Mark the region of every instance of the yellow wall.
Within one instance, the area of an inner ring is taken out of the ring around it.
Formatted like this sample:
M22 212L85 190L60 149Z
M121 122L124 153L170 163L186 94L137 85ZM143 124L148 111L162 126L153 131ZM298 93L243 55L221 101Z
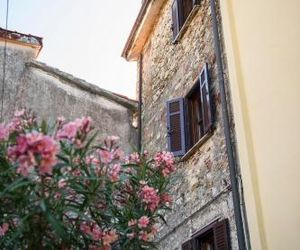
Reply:
M220 0L226 49L229 69L229 74L235 118L238 148L245 193L246 206L248 217L252 249L289 250L300 249L300 107L300 0L295 0Z

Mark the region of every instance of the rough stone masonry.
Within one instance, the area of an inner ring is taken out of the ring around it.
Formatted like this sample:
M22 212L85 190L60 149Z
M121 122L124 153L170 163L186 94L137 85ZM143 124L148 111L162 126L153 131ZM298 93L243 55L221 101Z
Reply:
M4 122L12 117L15 110L25 108L32 110L41 119L47 120L50 124L54 124L56 117L63 116L70 120L84 116L90 116L94 121L94 126L99 132L99 141L109 135L118 135L121 139L121 145L124 150L128 152L135 148L137 144L136 139L136 129L133 125L133 116L136 111L137 103L125 97L118 95L95 86L64 72L35 60L38 51L41 47L37 48L38 44L41 40L34 39L35 37L1 29L0 36L0 76L1 82L0 86L2 87L5 45L4 38L7 38L6 49L5 76L3 102L3 112Z
M214 113L214 127L213 132L209 137L195 152L178 163L178 170L172 186L172 191L175 195L172 212L166 214L167 225L162 225L157 239L160 249L167 250L180 250L182 244L186 241L195 233L216 219L229 218L231 249L238 249L233 207L233 203L231 195L229 173L221 114L221 109L217 79L217 69L213 44L212 26L210 9L208 0L201 1L200 6L196 11L178 44L173 42L171 27L172 23L171 6L173 1L167 0L160 12L158 19L143 49L142 74L142 87L143 91L142 100L142 119L143 129L142 138L146 149L150 151L167 150L167 118L166 101L178 97L184 97L194 85L204 63L209 63ZM226 72L226 64L224 60L225 68Z

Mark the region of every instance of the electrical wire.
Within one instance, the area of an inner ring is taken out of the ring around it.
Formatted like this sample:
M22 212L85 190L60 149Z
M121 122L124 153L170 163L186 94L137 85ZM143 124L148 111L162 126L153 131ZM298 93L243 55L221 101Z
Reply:
M3 65L3 77L2 82L1 99L1 109L0 122L3 122L3 116L4 100L5 86L6 66L7 48L7 40L5 36L4 41L4 48ZM5 26L7 32L8 27L8 23L9 5L9 0L7 0L6 3L6 13Z

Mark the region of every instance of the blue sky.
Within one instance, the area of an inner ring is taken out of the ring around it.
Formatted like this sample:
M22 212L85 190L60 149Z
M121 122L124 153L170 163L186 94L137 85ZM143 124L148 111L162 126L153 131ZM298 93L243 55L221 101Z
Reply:
M141 4L141 0L105 0L10 0L8 29L16 30L20 32L40 36L44 38L44 47L38 59L50 65L84 79L103 88L135 98L136 70L136 64L133 62L127 62L121 57L121 53L132 26L137 15ZM6 0L0 0L0 26L5 28L5 20Z

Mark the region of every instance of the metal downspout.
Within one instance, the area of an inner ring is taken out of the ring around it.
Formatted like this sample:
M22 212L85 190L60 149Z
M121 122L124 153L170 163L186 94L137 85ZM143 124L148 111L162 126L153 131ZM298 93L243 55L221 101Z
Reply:
M215 0L210 0L211 13L212 17L213 35L214 44L216 56L217 67L218 71L219 85L221 102L222 110L222 115L224 127L224 131L227 153L229 165L230 177L232 189L232 194L234 209L235 219L237 231L238 245L240 250L244 250L247 249L246 244L245 235L246 229L244 228L242 211L240 206L243 205L239 192L239 188L237 168L237 164L236 160L234 156L234 146L232 142L231 137L229 117L226 96L224 76L221 50L219 37L218 22L217 18Z
M138 152L140 152L142 148L142 83L143 77L142 73L143 69L143 56L141 52L139 62L139 76L138 85L139 83L138 90L138 96L139 94L138 101Z

